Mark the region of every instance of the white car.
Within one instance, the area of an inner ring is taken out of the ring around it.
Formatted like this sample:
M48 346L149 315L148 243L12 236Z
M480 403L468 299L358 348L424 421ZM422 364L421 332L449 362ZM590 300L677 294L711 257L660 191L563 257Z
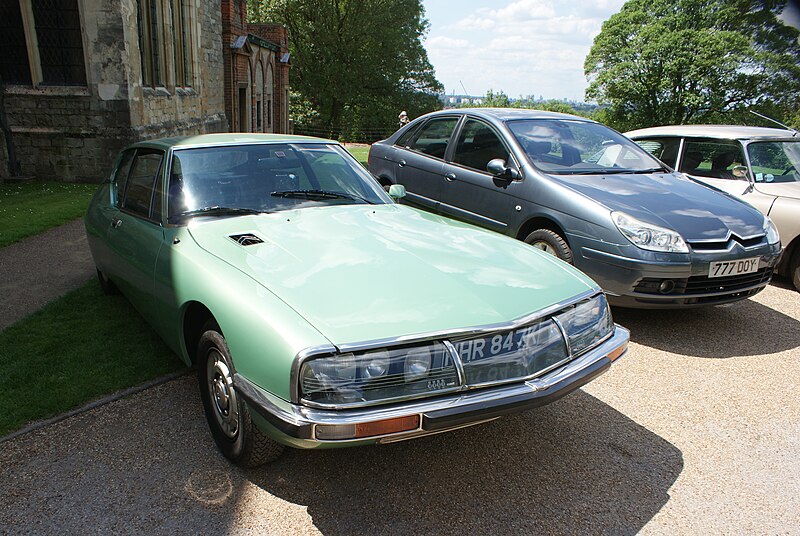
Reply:
M778 229L784 248L783 258L777 269L778 273L792 278L795 287L800 291L800 135L797 131L762 127L715 125L677 125L638 129L625 134L670 167L687 174L695 179L746 201L771 218Z

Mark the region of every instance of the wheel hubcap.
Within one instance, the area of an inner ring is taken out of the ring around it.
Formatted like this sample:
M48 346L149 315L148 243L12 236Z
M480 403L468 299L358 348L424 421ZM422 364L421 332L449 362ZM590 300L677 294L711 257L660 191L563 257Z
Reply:
M546 242L542 241L537 241L530 244L534 247L554 256L558 256L556 251L551 245Z
M217 422L224 433L231 439L235 438L239 427L238 400L233 386L232 375L223 357L218 350L215 348L210 350L207 362L207 370L208 386L212 409Z

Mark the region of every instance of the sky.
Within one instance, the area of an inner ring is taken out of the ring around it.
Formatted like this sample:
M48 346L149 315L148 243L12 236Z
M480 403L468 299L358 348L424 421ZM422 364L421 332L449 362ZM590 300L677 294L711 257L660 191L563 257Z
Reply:
M514 98L531 95L538 97L583 101L587 82L583 72L583 64L594 38L600 31L602 23L622 7L624 0L494 0L423 0L426 17L431 25L424 44L439 81L444 85L447 94L484 95L488 90L501 91Z

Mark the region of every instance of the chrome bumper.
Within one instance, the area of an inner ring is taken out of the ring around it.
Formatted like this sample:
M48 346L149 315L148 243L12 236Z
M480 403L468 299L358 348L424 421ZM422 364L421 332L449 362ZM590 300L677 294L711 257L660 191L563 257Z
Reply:
M613 336L597 347L559 368L543 376L530 380L498 386L465 391L445 396L389 405L340 411L318 409L292 404L263 390L239 374L234 376L235 388L255 414L256 423L266 433L282 443L301 448L336 447L370 443L398 441L441 432L488 421L510 414L545 405L573 391L606 371L612 362L608 355L628 344L630 331L617 325ZM322 440L316 438L316 426L321 425L352 425L413 415L419 415L418 429L379 436L341 440Z

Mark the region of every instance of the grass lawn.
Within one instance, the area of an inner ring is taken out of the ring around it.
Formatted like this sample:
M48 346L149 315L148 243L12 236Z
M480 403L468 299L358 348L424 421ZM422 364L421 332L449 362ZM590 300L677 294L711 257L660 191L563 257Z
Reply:
M0 183L0 248L29 236L34 235L77 218L83 215L93 192L97 189L97 184L79 184L50 182Z
M354 145L356 146L348 146L346 147L349 152L361 162L364 167L367 167L367 160L370 147L368 146Z
M96 281L92 281L0 333L0 409L0 436L17 429L29 421L41 419L62 413L97 398L182 368L184 363L167 347L122 295L108 296L102 294Z

